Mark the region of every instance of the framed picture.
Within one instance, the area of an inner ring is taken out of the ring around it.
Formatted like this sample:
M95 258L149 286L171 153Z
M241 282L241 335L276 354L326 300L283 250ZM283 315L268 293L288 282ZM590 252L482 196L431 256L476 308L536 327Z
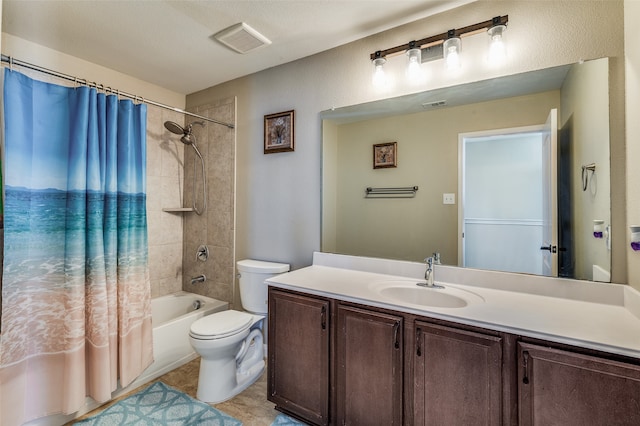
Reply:
M397 167L397 142L388 142L390 143L373 144L373 169L384 168Z
M294 151L294 110L266 115L264 117L264 154L289 151Z

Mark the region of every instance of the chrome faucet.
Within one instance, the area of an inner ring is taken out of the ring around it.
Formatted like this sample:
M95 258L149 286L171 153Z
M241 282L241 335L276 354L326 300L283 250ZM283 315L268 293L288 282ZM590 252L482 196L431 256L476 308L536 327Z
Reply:
M425 283L419 282L416 285L424 287L433 288L444 288L444 286L438 285L434 283L434 271L433 267L434 263L434 257L432 256L425 259L426 264L425 277Z
M192 285L206 281L206 276L203 274L196 277L191 278L191 283Z

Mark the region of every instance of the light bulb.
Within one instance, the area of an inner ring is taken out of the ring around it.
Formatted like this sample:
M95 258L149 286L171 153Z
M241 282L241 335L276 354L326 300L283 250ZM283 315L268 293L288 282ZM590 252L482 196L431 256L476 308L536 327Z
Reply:
M495 65L499 65L505 62L506 58L506 46L504 40L503 34L506 29L506 25L497 25L488 29L487 32L490 38L489 54L488 57L490 63Z
M456 37L446 39L443 44L443 48L446 66L448 70L458 70L461 66L460 52L461 48L461 42L460 38Z
M377 58L373 60L374 70L372 80L372 82L375 87L382 87L386 85L387 79L385 72L383 67L386 62L386 58Z
M421 59L421 49L417 48L412 48L414 49L410 49L406 52L409 59L406 71L406 75L410 82L411 83L416 83L421 82L424 78L424 74L421 67L422 62Z

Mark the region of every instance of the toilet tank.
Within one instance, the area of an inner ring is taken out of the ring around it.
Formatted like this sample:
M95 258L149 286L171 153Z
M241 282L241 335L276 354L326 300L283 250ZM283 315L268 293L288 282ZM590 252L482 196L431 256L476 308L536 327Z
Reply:
M237 261L237 267L239 274L239 280L240 296L243 309L251 313L267 315L268 310L268 287L265 280L282 273L289 271L291 265L287 264L248 259Z

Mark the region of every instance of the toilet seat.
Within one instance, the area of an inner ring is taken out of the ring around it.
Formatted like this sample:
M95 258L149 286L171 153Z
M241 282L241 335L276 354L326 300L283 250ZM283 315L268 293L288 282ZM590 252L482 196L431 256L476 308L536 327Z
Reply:
M228 310L205 316L195 321L190 328L190 335L194 338L204 340L211 340L224 338L236 334L240 333L249 328L253 322L254 318L251 314L233 310Z

